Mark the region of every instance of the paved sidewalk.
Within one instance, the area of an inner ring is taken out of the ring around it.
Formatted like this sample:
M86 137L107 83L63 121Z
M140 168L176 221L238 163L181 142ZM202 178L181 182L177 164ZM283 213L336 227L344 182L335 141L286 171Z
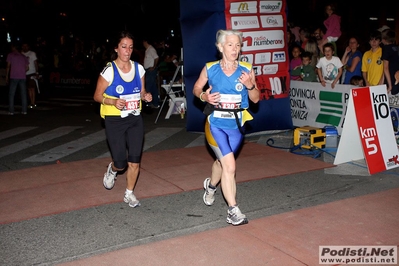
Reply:
M290 153L286 151L248 142L244 146L237 160L238 202L249 219L249 224L235 227L226 223L226 206L219 189L216 203L209 208L202 203L202 180L209 174L212 158L203 146L144 153L142 170L136 192L143 205L139 208L129 208L122 200L125 183L123 174L119 176L115 186L111 191L104 190L101 183L102 176L109 162L108 158L95 159L0 173L0 209L2 221L0 225L0 255L5 265L233 265L319 265L319 247L323 245L356 246L399 246L399 181L397 169L370 176L364 166L359 162L336 166L332 165L328 153L319 159ZM339 265L343 263L333 262L328 265Z
M399 199L399 188L386 191L339 201L250 221L249 224L237 227L228 227L170 239L162 241L120 250L84 259L62 264L64 266L115 265L236 265L319 265L319 245L335 246L365 246L398 245L399 231L398 221L399 213L398 203ZM325 265L341 265L345 263L333 262ZM385 265L382 263L375 263L372 265ZM397 255L394 264L398 264Z

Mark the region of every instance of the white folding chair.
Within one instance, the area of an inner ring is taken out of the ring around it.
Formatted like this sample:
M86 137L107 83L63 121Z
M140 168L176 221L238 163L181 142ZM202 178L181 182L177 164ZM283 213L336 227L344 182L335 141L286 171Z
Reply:
M182 67L183 67L182 62L180 62L174 74L174 75L169 84L164 84L160 86L165 90L166 94L166 96L159 110L158 114L156 118L155 123L156 124L166 102L168 102L169 106L169 108L165 117L165 119L169 119L175 110L177 104L182 103L184 104L184 109L187 106L185 93L184 86L184 82L179 83L175 83L175 80L179 71L182 71L181 75L183 78L183 74Z

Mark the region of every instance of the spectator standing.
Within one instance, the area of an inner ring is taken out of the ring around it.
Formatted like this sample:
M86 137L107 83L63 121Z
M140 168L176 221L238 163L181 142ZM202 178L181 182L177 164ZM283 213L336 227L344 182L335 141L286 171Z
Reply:
M148 38L144 38L142 42L145 49L144 63L144 67L146 72L145 77L146 90L152 94L152 102L148 105L153 108L159 108L159 91L157 79L158 70L157 69L159 58L156 50L150 43Z
M353 76L362 76L361 68L362 62L362 53L359 49L359 43L356 37L351 37L349 40L349 44L346 48L341 60L344 66L345 71L344 72L344 78L342 83L345 84L350 84L350 81Z
M9 86L9 115L14 115L15 109L14 105L15 95L17 88L19 88L20 92L22 108L21 114L26 115L27 113L27 99L26 76L26 72L29 68L29 61L27 57L23 55L20 51L20 47L15 44L11 44L11 52L7 56L6 78L6 82Z
M301 28L297 25L293 24L295 23L290 22L286 23L288 24L289 32L292 33L293 37L292 36L292 41L298 44L300 44L301 39L300 38L300 30Z
M165 80L168 84L170 82L174 75L176 70L179 65L179 59L178 57L170 47L168 43L167 45L164 40L162 40L158 42L156 47L157 53L159 57L158 66L158 76L160 81L161 81ZM175 81L180 81L181 77L180 73L177 73L177 75L175 79Z
M305 50L305 47L307 43L311 36L310 32L308 28L303 27L303 28L300 29L300 44L302 49Z
M309 52L304 51L301 55L301 65L298 66L291 70L291 75L298 75L301 77L302 81L311 82L318 82L315 68L311 63L312 58L312 54Z
M331 88L335 88L335 84L339 84L339 81L342 74L342 67L343 65L339 57L333 55L334 53L334 47L332 43L326 43L323 47L323 51L324 57L320 57L318 64L316 65L319 79L323 87L325 87L327 82L331 84Z
M211 176L204 180L204 186L205 192L203 196L204 203L209 206L214 204L217 185L220 181L224 198L228 205L227 216L226 221L233 225L240 225L248 223L247 217L242 213L237 204L236 197L236 162L235 158L244 138L243 132L242 132L245 121L253 119L251 115L247 110L249 107L249 101L256 103L259 101L260 93L256 85L255 74L251 64L247 62L238 61L242 45L243 32L233 30L219 30L216 35L216 46L222 58L221 60L206 63L194 85L193 91L193 95L197 97L202 101L214 107L212 112L207 116L205 124L206 139L216 156L216 160L213 162ZM202 90L209 83L209 88Z
M371 86L382 85L384 81L384 70L382 58L381 37L381 33L378 31L373 31L370 35L369 42L371 49L367 51L363 54L362 61L362 75L365 81L365 86Z
M311 55L311 65L315 68L319 59L319 52L316 40L315 40L312 36L308 41L305 46L305 51L310 53Z
M105 132L113 161L109 164L103 179L103 184L106 189L113 189L118 172L123 171L127 168L126 175L126 187L124 201L131 207L141 206L133 192L139 174L144 138L143 120L141 115L142 101L152 101L151 93L146 93L144 79L145 71L142 65L130 59L133 52L133 37L131 33L123 31L118 34L114 48L116 55L111 57L112 62L108 62L100 74L98 78L95 92L93 97L95 101L101 104L100 109L100 115L104 120L105 128Z
M384 72L385 82L387 86L387 91L394 95L399 94L399 84L395 84L395 79L394 75L399 69L399 47L396 43L396 36L395 31L389 29L382 31L382 43L384 44L382 48L382 56Z
M318 48L319 57L325 56L323 54L323 53L322 49L324 41L324 37L326 32L326 29L324 25L321 25L315 29L313 33L313 35L316 40ZM336 57L337 53L337 47L336 42L330 42L333 44L334 48L334 54Z
M302 52L301 48L298 46L297 46L293 48L291 52L292 54L292 58L290 62L290 71L291 71L298 66L299 66L302 64L302 60L300 56ZM292 71L291 74L291 80L301 80L301 76L299 75L292 75Z
M341 35L341 17L334 12L336 12L336 8L334 4L329 4L325 6L325 12L327 16L323 23L326 29L326 30L319 47L321 51L322 49L324 44L328 43L328 42L332 43L336 43Z
M29 62L29 68L26 73L26 83L28 94L30 101L30 105L27 107L32 108L37 107L36 102L36 90L38 89L39 71L38 59L36 53L33 51L31 51L29 44L25 42L25 43L22 44L22 54L26 56L28 58Z

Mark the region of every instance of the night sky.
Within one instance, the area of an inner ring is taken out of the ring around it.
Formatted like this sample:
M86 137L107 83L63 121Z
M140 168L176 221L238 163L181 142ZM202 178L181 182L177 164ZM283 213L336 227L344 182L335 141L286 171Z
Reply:
M5 29L15 37L33 39L39 36L43 37L47 39L58 38L58 34L69 34L71 31L76 36L98 40L103 40L118 31L123 29L127 29L139 37L143 35L167 35L171 29L179 30L179 0L157 1L159 0L113 0L103 3L101 1L69 0L2 0L0 6L0 15L7 18L7 23L3 22L0 28L3 40Z
M100 1L66 0L0 0L0 15L6 18L6 22L0 20L0 29L1 43L5 40L6 32L10 32L12 36L34 41L38 36L44 38L49 42L59 42L60 34L70 35L71 32L75 37L103 41L122 29L129 29L137 38L144 35L164 38L169 35L172 28L179 39L180 27L179 15L180 17L180 0L112 0L104 3ZM356 1L337 0L338 14L342 15L342 29L350 34L354 33L367 38L369 29L380 27L385 21L369 21L368 17L372 15L377 17L381 16L393 16L398 15L398 3L384 0L380 0L377 4L369 6L365 5L360 6ZM324 6L330 1L320 0L287 0L289 21L301 26L313 27L324 20Z

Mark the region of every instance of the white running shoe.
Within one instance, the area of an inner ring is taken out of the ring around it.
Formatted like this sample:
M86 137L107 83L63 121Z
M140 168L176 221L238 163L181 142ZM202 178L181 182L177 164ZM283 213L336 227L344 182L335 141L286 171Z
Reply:
M125 193L124 200L124 202L129 204L129 206L134 208L135 207L139 207L141 205L139 201L137 199L133 193Z
M112 169L112 162L111 162L108 167L106 173L104 174L103 183L104 187L109 190L113 188L114 186L117 174L117 172L113 172Z
M248 220L244 214L243 215L238 207L239 206L234 206L232 210L228 210L227 220L226 218L227 223L237 226L236 225L248 224Z
M203 200L205 204L209 206L213 205L213 204L215 200L215 195L217 188L213 189L209 187L210 182L210 178L209 177L204 180L203 184L205 191L203 196Z

